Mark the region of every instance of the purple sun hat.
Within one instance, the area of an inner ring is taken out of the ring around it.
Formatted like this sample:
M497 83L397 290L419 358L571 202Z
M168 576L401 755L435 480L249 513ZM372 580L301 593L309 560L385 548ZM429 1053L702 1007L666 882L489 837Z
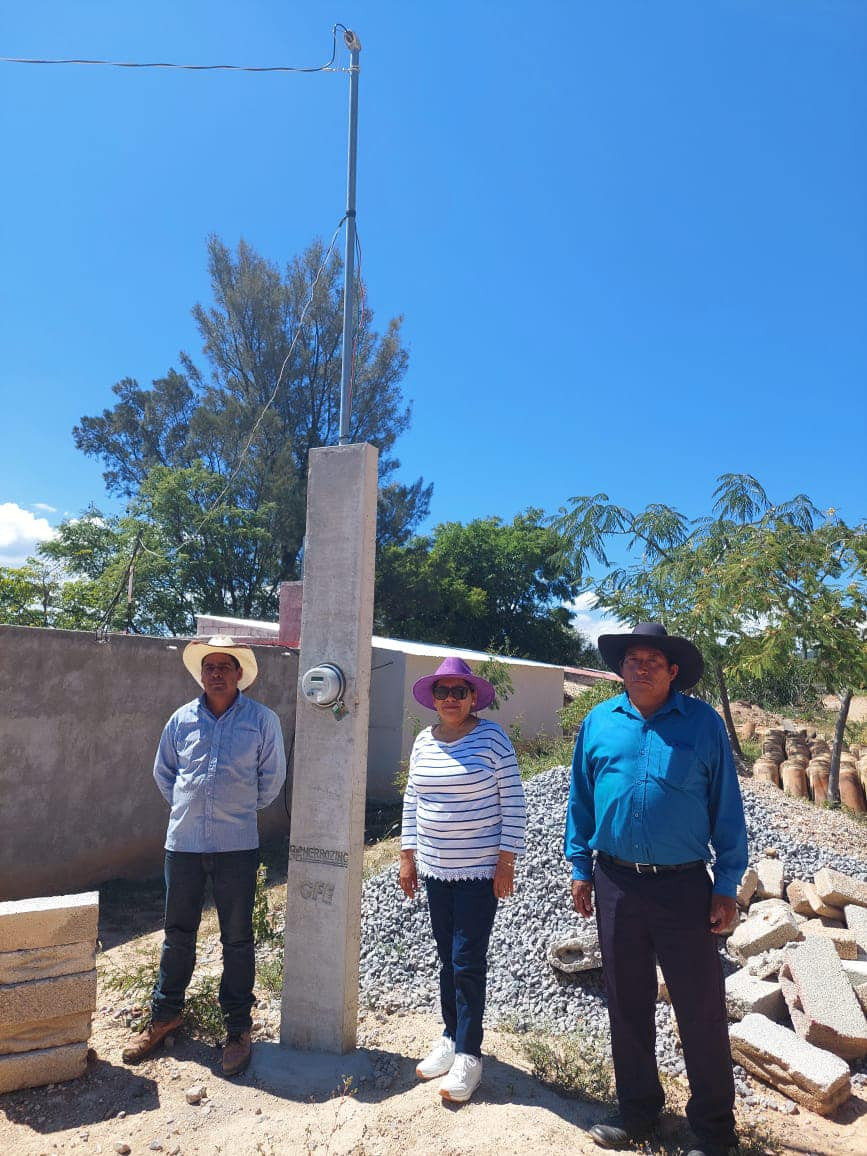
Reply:
M433 685L442 678L456 677L463 679L472 686L477 695L476 710L483 710L494 702L495 692L493 685L483 678L474 674L470 666L463 660L456 656L452 656L445 659L433 674L419 679L413 684L412 693L415 699L422 705L430 709L436 709L433 697Z

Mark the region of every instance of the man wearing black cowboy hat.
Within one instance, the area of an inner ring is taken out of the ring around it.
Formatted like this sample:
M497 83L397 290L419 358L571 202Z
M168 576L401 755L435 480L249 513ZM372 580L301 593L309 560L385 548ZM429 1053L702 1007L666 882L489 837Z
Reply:
M597 645L607 665L622 676L626 692L596 707L586 718L576 741L564 844L565 855L572 863L572 899L577 912L587 918L596 912L607 994L620 1119L617 1123L594 1125L589 1134L602 1148L617 1148L650 1135L665 1102L655 1057L656 960L660 964L676 1014L691 1093L685 1112L699 1143L688 1156L727 1156L737 1149L734 1116L734 1088L722 971L714 934L726 933L736 917L735 895L747 863L747 840L740 790L729 744L721 719L707 703L680 693L697 684L705 668L701 654L688 639L669 635L660 623L641 623L629 634L600 636ZM708 870L711 843L715 851L712 880Z

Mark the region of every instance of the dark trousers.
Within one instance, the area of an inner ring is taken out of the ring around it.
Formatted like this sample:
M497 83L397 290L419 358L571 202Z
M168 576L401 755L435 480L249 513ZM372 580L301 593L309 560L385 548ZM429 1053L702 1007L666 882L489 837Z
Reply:
M455 1042L456 1053L480 1057L483 1034L482 1024L486 998L487 950L497 906L492 879L444 881L428 877L426 884L431 923L440 961L440 995L445 1034Z
M664 1093L658 1077L655 1052L656 959L662 969L677 1018L691 1094L685 1113L699 1141L724 1148L736 1144L733 1108L735 1096L722 971L715 938L709 929L711 882L704 867L671 873L639 875L634 871L597 861L594 876L597 921L608 1001L617 1092L621 1113L629 1121L647 1121L656 1117L664 1105Z
M206 879L210 877L218 915L223 953L223 971L219 991L219 1001L228 1033L250 1029L255 968L252 916L259 852L250 850L206 854L166 851L165 860L166 903L165 912L165 934L157 983L152 996L151 1013L153 1021L173 1019L181 1011L196 959L196 939L203 907Z

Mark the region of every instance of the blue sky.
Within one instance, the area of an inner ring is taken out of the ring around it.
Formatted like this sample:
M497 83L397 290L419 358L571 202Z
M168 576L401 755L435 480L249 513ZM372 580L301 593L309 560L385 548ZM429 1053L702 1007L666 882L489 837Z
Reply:
M602 491L629 507L667 501L692 516L704 512L719 473L754 472L776 499L802 492L854 519L864 515L867 406L867 5L859 0L683 0L571 2L308 3L151 0L145 7L90 0L33 0L3 14L3 56L315 65L328 59L335 20L356 28L361 40L358 221L369 300L380 324L401 313L411 358L404 389L413 406L413 429L397 443L403 476L435 483L430 523L497 514L507 519L531 504L552 513L572 495ZM4 431L0 489L0 564L17 561L60 517L106 501L99 465L73 448L72 425L112 403L111 384L127 375L146 383L200 348L189 308L208 297L204 243L212 231L233 246L242 235L264 256L282 263L318 236L328 238L344 211L347 83L344 73L251 75L0 64L0 128L5 167L0 218L0 387Z

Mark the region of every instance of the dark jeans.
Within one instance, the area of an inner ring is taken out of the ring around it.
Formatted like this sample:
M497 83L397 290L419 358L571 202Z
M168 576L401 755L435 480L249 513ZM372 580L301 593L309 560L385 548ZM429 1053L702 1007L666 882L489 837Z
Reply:
M258 849L204 854L169 851L165 854L166 905L165 910L165 935L157 983L152 996L151 1013L153 1021L170 1020L181 1012L196 960L196 939L203 907L206 879L210 876L219 922L223 952L223 971L219 991L219 1001L227 1031L232 1033L250 1029L255 968L252 916L259 856Z
M492 879L445 881L428 877L426 884L431 923L440 961L440 990L442 1014L445 1026L445 1035L455 1041L455 1052L480 1057L483 1032L482 1023L486 997L487 950L497 906Z
M608 1001L618 1101L622 1115L630 1121L647 1121L656 1117L664 1105L664 1094L658 1076L655 1052L656 959L662 970L677 1019L691 1093L685 1113L700 1142L724 1148L737 1144L733 1110L735 1094L722 971L715 937L709 929L711 881L704 867L673 873L639 875L630 870L597 861L594 876L597 921Z

